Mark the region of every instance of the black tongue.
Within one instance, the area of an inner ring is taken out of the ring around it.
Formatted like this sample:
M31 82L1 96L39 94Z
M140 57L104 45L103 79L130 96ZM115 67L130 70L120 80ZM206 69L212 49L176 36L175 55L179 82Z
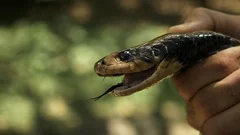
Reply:
M94 100L97 101L98 100L105 95L112 91L116 88L124 85L122 84L124 83L119 83L111 87L102 94L99 96L92 98L88 99L90 100Z

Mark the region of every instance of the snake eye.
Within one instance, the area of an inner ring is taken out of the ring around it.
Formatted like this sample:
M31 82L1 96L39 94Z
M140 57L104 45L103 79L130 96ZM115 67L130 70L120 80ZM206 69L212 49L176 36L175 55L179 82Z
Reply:
M121 61L125 61L129 59L131 55L129 51L124 51L119 54L119 58Z

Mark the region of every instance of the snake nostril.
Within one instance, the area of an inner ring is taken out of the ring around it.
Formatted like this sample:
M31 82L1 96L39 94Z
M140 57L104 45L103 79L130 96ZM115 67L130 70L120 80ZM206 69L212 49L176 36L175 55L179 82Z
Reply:
M106 64L105 60L102 60L101 63L102 65L106 65Z

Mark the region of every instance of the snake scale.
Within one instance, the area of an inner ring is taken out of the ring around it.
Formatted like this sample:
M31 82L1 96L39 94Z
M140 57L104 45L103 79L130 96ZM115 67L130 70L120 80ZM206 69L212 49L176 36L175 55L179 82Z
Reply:
M160 36L150 41L144 43L140 45L112 53L104 57L95 63L94 68L95 72L100 76L108 77L111 76L124 76L123 81L111 87L101 95L92 99L97 100L108 93L111 93L116 96L126 96L142 90L162 80L168 76L181 72L184 69L212 55L217 53L222 50L240 45L240 41L230 36L215 32L211 31L198 31L196 32L180 34L171 34L171 33Z

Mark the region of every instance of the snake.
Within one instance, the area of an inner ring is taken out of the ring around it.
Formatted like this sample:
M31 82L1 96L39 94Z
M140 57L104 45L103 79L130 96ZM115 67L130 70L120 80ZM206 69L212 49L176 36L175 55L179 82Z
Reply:
M123 76L123 80L119 83L114 85L108 89L101 95L91 99L97 100L109 93L113 94L115 96L127 96L139 91L143 90L161 81L167 77L181 72L185 69L192 66L196 63L200 62L204 59L221 51L228 48L238 46L240 45L240 41L239 40L228 35L212 31L194 31L196 32L184 33L168 33L157 37L151 40L139 45L129 48L111 53L96 62L94 66L94 70L97 75L105 77L112 77Z

